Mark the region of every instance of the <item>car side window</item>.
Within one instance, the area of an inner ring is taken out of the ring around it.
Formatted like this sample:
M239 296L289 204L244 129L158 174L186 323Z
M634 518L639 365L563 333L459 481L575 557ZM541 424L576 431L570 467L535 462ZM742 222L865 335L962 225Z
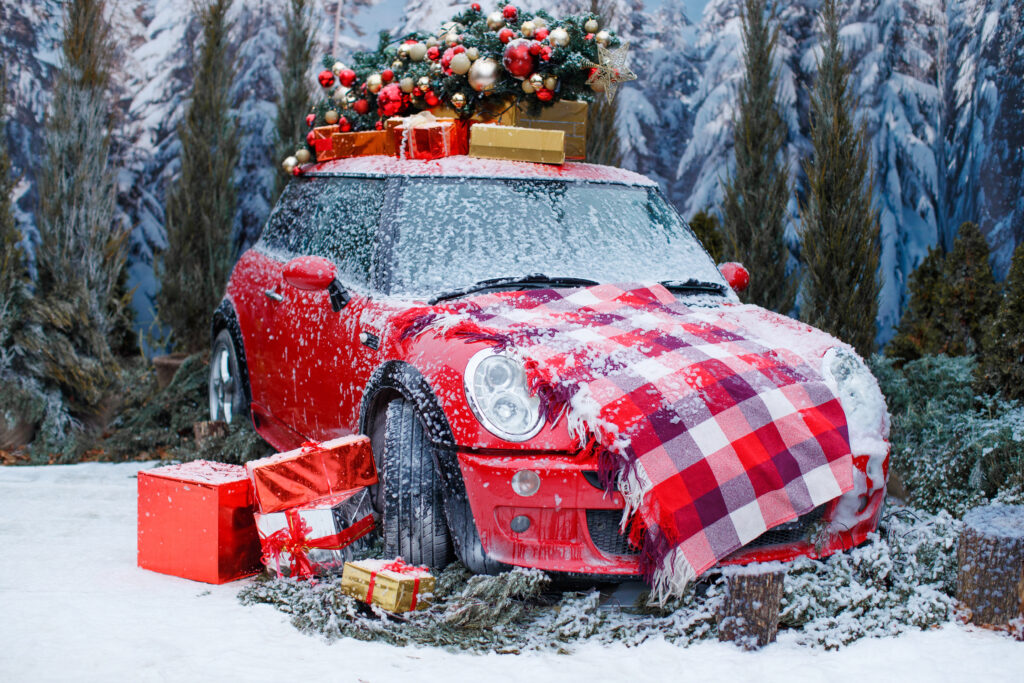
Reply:
M356 284L369 284L378 225L385 191L384 179L362 178L327 178L318 185L315 200L311 203L309 215L309 227L304 244L304 253L320 256L333 261L338 267L339 280Z
M299 255L316 255L329 259L337 265L339 278L344 282L366 285L370 282L377 229L385 191L385 180L372 178L319 178L294 179L287 187L270 218L261 238L262 245L286 258Z

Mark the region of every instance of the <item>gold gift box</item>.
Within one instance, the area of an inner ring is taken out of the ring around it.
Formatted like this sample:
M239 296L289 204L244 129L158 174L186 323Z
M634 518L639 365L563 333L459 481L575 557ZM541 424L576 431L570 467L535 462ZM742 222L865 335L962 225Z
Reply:
M563 164L565 159L564 144L565 133L560 130L548 130L484 124L475 124L470 131L469 155L474 157L557 164Z
M467 120L473 123L491 123L510 126L515 126L519 113L515 100L510 97L501 97L497 98L488 98L482 101L476 112ZM429 110L437 119L461 119L460 111L446 105L440 105Z
M519 103L517 121L511 124L519 127L563 131L565 135L564 151L566 159L581 160L586 159L586 147L588 103L579 101L561 100L548 106L542 106L536 116L528 115L526 104Z
M397 570L388 567L394 567L396 563L383 560L362 560L344 563L341 588L342 592L358 600L379 606L386 610L397 613L425 609L429 604L429 598L434 589L435 578L424 569L406 565ZM372 594L370 589L372 583Z

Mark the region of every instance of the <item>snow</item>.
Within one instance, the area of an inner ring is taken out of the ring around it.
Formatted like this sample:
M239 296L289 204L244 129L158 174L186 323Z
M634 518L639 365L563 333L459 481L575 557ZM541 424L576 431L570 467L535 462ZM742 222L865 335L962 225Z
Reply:
M986 535L1019 540L1024 540L1024 506L1018 505L1003 506L999 505L992 505L973 509L964 516L965 525Z
M1024 647L1002 635L949 623L940 629L881 639L864 639L835 652L800 647L792 634L782 633L779 642L753 654L724 643L704 642L685 648L651 639L634 648L596 643L581 645L573 654L471 655L418 647L400 648L345 639L332 644L298 633L285 616L267 605L241 606L235 596L246 581L214 587L145 571L135 566L135 472L159 463L87 464L69 466L0 468L0 499L6 501L0 519L0 537L9 558L0 571L0 604L4 605L0 629L0 678L13 681L196 680L339 680L389 681L393 680L448 681L482 676L501 681L632 680L641 664L645 680L677 681L684 671L688 680L731 680L755 678L768 682L901 680L908 682L945 680L1019 681L1024 665Z

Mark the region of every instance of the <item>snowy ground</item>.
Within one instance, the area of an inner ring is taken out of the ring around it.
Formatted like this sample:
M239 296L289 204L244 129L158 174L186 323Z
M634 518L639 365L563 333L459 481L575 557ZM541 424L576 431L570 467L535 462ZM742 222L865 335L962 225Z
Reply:
M1003 636L950 624L943 629L880 640L865 639L834 653L801 648L786 637L758 653L744 653L729 645L705 642L684 649L664 642L648 642L636 648L583 645L573 654L473 655L345 640L330 645L295 631L285 616L268 606L243 607L235 598L241 583L211 586L148 572L135 567L135 474L140 464L86 464L62 467L0 468L0 543L9 558L0 569L0 681L129 680L295 680L394 681L457 681L481 674L498 681L517 681L638 680L668 680L859 681L1022 681L1024 646Z

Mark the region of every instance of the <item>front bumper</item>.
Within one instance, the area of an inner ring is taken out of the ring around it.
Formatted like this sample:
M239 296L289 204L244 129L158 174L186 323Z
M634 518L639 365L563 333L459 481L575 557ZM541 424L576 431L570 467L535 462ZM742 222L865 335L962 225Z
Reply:
M572 455L508 456L459 452L457 457L471 508L485 553L490 559L510 565L552 571L625 578L641 574L639 555L618 532L625 500L617 491L606 495L597 482L597 460ZM864 496L858 523L848 528L834 521L835 500L794 521L774 528L722 561L721 565L771 561L789 561L801 556L819 558L857 545L876 529L885 489ZM531 496L519 496L511 486L512 476L523 469L533 470L540 478L539 490Z

